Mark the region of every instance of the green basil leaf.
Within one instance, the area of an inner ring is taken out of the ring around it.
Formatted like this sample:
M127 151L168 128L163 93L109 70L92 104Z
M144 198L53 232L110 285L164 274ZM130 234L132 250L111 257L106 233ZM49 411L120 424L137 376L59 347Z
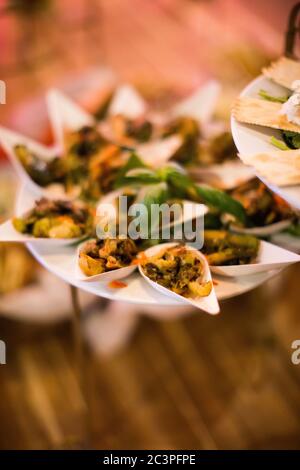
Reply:
M205 203L209 206L217 208L220 212L230 214L235 217L244 224L246 221L246 214L244 208L241 203L236 200L226 193L220 190L204 185L197 185L197 190L198 194L204 203Z
M168 174L168 181L170 185L173 197L177 197L184 198L204 203L211 207L217 208L219 212L231 214L244 224L246 221L246 214L242 204L223 191L204 185L195 184L188 175L179 172L174 170Z

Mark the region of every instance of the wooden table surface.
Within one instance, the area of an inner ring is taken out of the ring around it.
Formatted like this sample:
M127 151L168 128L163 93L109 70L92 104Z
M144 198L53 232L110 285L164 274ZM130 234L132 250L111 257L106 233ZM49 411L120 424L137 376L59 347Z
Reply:
M222 314L214 318L198 313L170 321L159 321L143 318L129 346L112 357L97 357L87 350L86 366L88 373L92 420L92 431L88 446L101 449L186 448L211 449L300 448L300 367L291 363L291 342L300 337L299 265L290 268L263 287L222 304ZM124 78L139 84L148 94L173 89L182 94L212 75L223 80L226 89L225 110L231 96L256 73L266 58L280 53L288 2L272 1L273 15L268 14L270 2L170 0L102 0L101 5L101 24L92 31L99 44L101 60L110 65ZM40 326L0 318L0 336L8 345L6 366L0 366L0 420L2 428L0 435L0 449L24 448L29 449L80 448L85 431L83 416L85 407L76 377L70 325L68 321L52 326ZM24 98L49 86L67 70L83 70L87 64L99 60L94 42L90 43L89 51L82 58L83 40L75 36L73 46L61 45L61 54L37 70L33 69L21 78L15 75L7 78L9 89L9 102L2 115L6 122L10 121L13 106Z

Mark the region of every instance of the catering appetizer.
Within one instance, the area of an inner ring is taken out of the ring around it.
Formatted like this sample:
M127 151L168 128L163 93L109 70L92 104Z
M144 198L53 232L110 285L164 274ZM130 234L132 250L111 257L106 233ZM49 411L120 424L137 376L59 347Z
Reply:
M141 258L141 267L145 275L152 281L159 284L177 294L186 297L205 297L209 295L212 289L212 282L207 280L205 277L204 263L195 250L188 250L185 246L177 245L168 249L163 248L156 254L149 257Z
M120 238L122 237L113 239L109 238L104 240L96 239L88 241L82 246L80 247L78 264L81 270L88 277L94 276L115 270L128 267L133 264L137 254L137 248L135 242L128 238Z
M263 89L259 90L256 96L243 96L238 98L234 105L232 114L235 119L242 123L257 125L277 130L277 133L270 138L270 143L274 146L274 150L268 149L252 154L242 151L240 157L245 164L254 166L259 174L275 185L280 186L292 186L300 184L300 167L299 163L300 157L299 153L300 145L300 115L299 111L300 97L300 62L283 57L263 70L263 75L277 84L286 87L280 92L269 92Z
M220 231L205 231L204 238L204 245L202 249L210 266L212 272L225 277L238 277L252 275L284 268L291 264L298 262L300 257L271 243L261 240L249 235L233 234L222 230Z
M292 85L293 93L284 96L272 95L264 90L260 90L259 95L261 99L251 98L239 98L234 109L234 115L238 121L264 126L281 130L282 140L278 139L273 136L270 141L274 146L281 150L300 149L300 117L299 113L300 95L300 81L296 80Z
M111 190L113 185L115 175L126 161L128 157L118 146L111 144L104 139L95 128L86 126L76 131L65 135L65 154L55 157L49 161L44 161L37 155L33 153L24 145L17 145L15 148L15 154L34 182L43 187L46 187L54 183L58 183L62 184L67 194L71 194L85 199L96 200L103 194Z
M12 222L15 229L22 234L29 234L36 238L67 239L77 238L88 235L92 232L93 226L93 214L91 209L86 205L80 202L74 202L58 200L50 200L43 198L36 202L35 207L22 217L14 217Z
M260 90L258 94L258 98L250 97L242 97L238 98L233 108L233 115L238 121L246 123L259 125L277 129L284 131L283 136L286 141L287 145L277 146L282 149L293 148L299 148L299 146L293 144L290 133L300 133L300 127L299 105L300 101L300 84L299 80L300 74L300 62L283 57L262 70L263 74L268 78L280 85L285 87L289 91L283 91L281 95L277 94L271 94L264 90ZM276 138L273 142L276 144Z
M152 138L154 127L153 123L149 120L142 117L135 119L131 119L123 115L118 114L110 117L107 121L105 127L103 126L107 133L110 137L112 141L124 146L133 147L137 144L147 142Z
M208 263L213 266L239 265L248 264L252 262L256 259L260 245L260 241L255 237L249 235L235 234L229 232L225 230L205 230L204 235L204 243L202 251L206 256Z
M287 225L289 225L294 215L292 209L285 201L272 191L263 183L257 178L255 178L239 186L230 192L231 196L242 204L246 212L247 218L246 226L250 228L253 227L262 227L269 226L278 222L287 221Z
M218 164L236 158L236 150L230 133L226 131L222 131L208 138L204 137L198 121L192 117L184 116L175 119L166 124L161 134L165 138L174 135L179 135L182 140L182 144L174 154L172 159L182 164L191 166L196 165L207 166L213 164Z

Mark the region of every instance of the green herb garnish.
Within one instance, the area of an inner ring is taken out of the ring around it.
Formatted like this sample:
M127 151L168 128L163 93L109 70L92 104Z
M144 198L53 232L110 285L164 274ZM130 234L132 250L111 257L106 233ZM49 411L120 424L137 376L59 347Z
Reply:
M261 89L258 94L259 94L260 97L268 101L282 103L282 104L286 102L288 100L288 96L281 96L277 97L270 94L265 90Z
M278 139L273 136L272 136L270 140L270 143L276 147L281 150L289 150L289 147L282 141Z
M241 203L233 198L228 194L222 191L206 185L201 185L196 183L186 174L172 166L167 166L154 170L147 167L144 163L136 154L132 154L129 160L120 172L117 178L115 186L118 187L129 185L139 185L154 184L166 182L168 192L171 198L179 198L186 199L206 204L216 209L220 212L230 214L243 223L246 223L246 213Z

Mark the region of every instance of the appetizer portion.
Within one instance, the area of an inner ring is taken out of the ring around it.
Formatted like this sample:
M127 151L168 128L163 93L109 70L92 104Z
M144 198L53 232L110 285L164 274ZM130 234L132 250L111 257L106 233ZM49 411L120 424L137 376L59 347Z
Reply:
M65 144L66 152L69 154L75 155L82 158L89 157L97 153L101 148L107 144L107 140L99 133L95 127L89 126L85 126L77 131L70 132L65 134Z
M230 192L230 193L233 198L241 203L245 210L247 218L246 226L251 227L258 227L267 226L293 217L293 213L289 205L285 201L272 191L263 183L257 178L255 178L239 186Z
M86 126L74 132L65 135L65 151L61 156L57 156L49 161L45 161L33 153L25 145L17 145L14 153L34 182L43 187L46 187L53 183L57 183L62 185L67 194L90 200L97 200L101 195L106 193L112 189L116 175L119 170L126 162L128 158L128 154L124 152L117 146L106 141L95 128Z
M18 232L31 235L36 238L46 238L67 239L78 238L90 234L93 228L93 214L91 209L86 205L80 202L74 202L58 200L50 200L43 198L36 202L35 207L22 217L15 217L12 222L14 227Z
M230 132L222 131L208 138L204 137L198 121L191 117L190 116L179 117L167 124L162 131L162 136L165 138L174 135L179 135L182 140L182 144L174 154L172 159L182 164L191 166L195 165L208 166L214 164L218 164L236 158L236 149L232 138Z
M92 276L118 269L126 267L131 265L135 259L137 254L137 248L135 242L128 238L119 238L113 239L107 238L109 239L101 240L97 239L91 240L85 243L79 252L79 266L82 272L87 276Z
M119 145L130 146L132 147L138 143L142 143L147 142L151 139L154 129L153 124L148 120L144 118L131 119L125 116L119 114L110 117L107 124L113 141L118 143Z
M263 89L259 90L258 97L239 97L234 104L232 113L236 120L243 123L252 124L277 129L281 131L282 140L274 136L271 137L270 142L280 150L300 149L300 114L299 110L300 98L300 62L284 57L282 57L268 67L263 69L263 74L276 83L289 89L279 94L273 94Z
M249 235L234 234L224 230L206 230L204 233L204 243L202 251L206 256L209 265L214 266L242 265L250 263L254 261L258 254L260 242L257 238Z
M209 295L212 289L212 281L205 281L205 268L204 264L196 250L189 250L183 246L177 245L174 247L163 249L157 254L146 258L141 257L141 267L144 273L151 281L155 282L177 294L186 297L205 297Z

